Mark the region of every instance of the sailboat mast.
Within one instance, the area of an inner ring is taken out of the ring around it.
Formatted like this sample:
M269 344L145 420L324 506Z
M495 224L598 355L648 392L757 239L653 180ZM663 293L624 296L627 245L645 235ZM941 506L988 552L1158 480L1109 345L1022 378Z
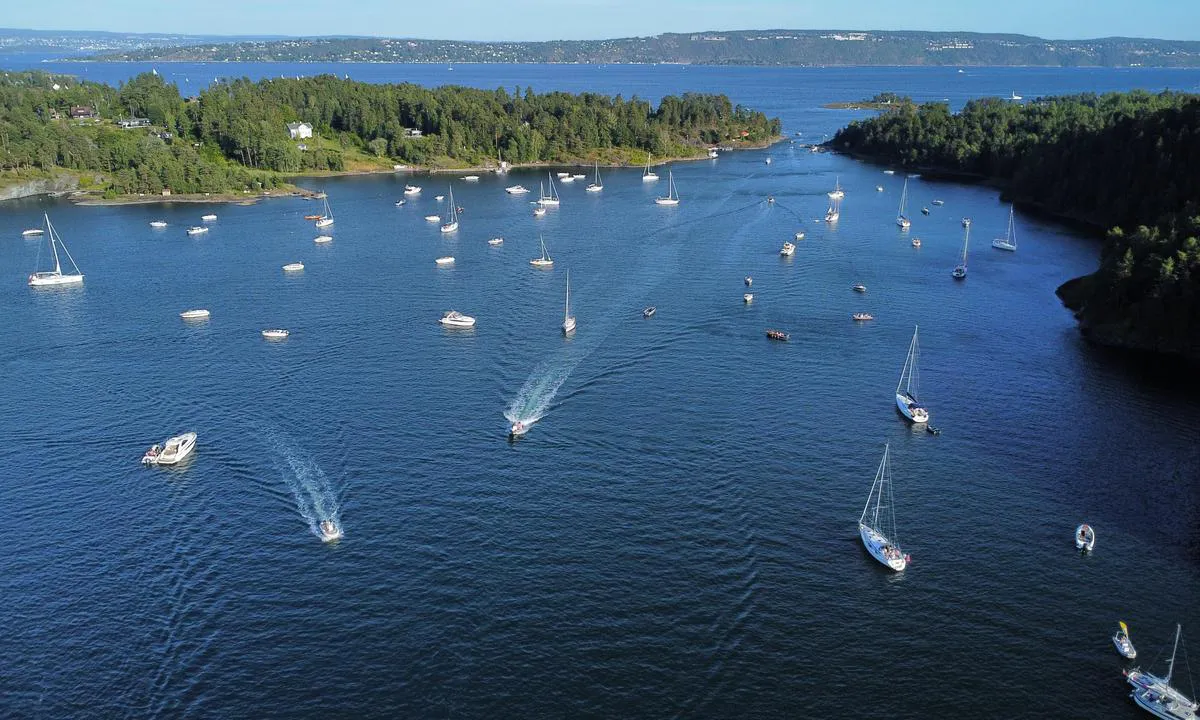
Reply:
M564 312L564 323L569 317L569 269L566 274L566 296Z
M1168 672L1166 676L1166 685L1170 686L1172 677L1175 659L1181 632L1181 625L1177 623L1177 630L1175 638L1173 651L1168 666Z
M48 218L48 214L44 215L46 222L51 246L55 261L55 275L61 275L61 266L59 256L57 250L56 235L55 231Z
M965 229L964 238L964 242L962 254L962 265L965 267L967 263L967 255L969 238L970 226L968 225Z

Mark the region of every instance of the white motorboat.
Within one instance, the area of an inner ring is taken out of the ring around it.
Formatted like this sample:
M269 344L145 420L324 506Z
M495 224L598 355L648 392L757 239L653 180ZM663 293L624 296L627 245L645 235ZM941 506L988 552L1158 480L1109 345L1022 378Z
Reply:
M656 314L656 306L649 306L643 309L643 318L649 318Z
M505 191L510 194L525 194L530 191L522 185L514 185L505 188Z
M603 190L603 184L598 171L598 161L594 168L594 180L585 188L589 192L598 192Z
M656 181L660 178L657 174L651 171L651 156L648 152L646 166L642 178L642 182L651 182Z
M1137 654L1129 636L1128 627L1122 620L1118 622L1119 627L1112 639L1115 647L1120 654L1127 659L1136 659Z
M883 174L892 175L896 174L894 170L887 169L889 170L882 170Z
M22 231L22 236L27 237L40 236L44 234L44 230L41 228L30 228Z
M748 287L752 286L753 280L754 279L750 276L746 276L744 279L744 284Z
M570 313L569 294L569 269L566 276L566 290L564 312L564 320L562 324L562 330L565 335L570 335L576 330L576 318Z
M943 206L945 203L945 201L940 199L935 199L931 201L931 204L935 206Z
M495 237L487 241L490 246L497 246L502 245L504 241L504 237Z
M406 204L406 200L402 199L398 199L394 204L397 208Z
M180 317L185 320L194 320L209 319L211 312L207 309L193 309L191 310L187 310L180 313Z
M840 185L839 179L835 175L835 189L826 195L832 200L839 200L844 198L844 192Z
M899 410L905 418L914 423L926 423L929 419L929 412L917 399L919 381L918 364L919 357L918 334L918 328L914 326L914 332L895 394L896 403Z
M477 320L474 317L461 314L457 311L452 310L447 312L439 319L439 323L446 327L459 328L470 328L474 326Z
M870 321L874 319L873 315L865 312L858 312L852 314L852 320L857 321Z
M743 293L743 299L744 303L748 304L753 302L754 298L753 293Z
M556 174L559 179L564 179L568 178L572 176L571 173L567 172L557 172Z
M884 190L884 186L880 185L877 185L876 187L876 191L879 192L883 192Z
M157 229L165 228L169 225L167 222L159 220L149 222L150 227Z
M422 188L418 186L406 185L403 191L405 195L415 195L421 192Z
M323 212L321 218L315 221L315 228L324 228L334 224L334 217L326 196L322 200L324 204Z
M913 237L911 243L914 248L920 248L922 244L922 240L918 237Z
M782 247L780 251L781 256L789 257L793 255L795 251L796 247L793 243L789 242L785 242Z
M897 224L901 229L908 230L911 226L911 222L906 215L907 187L908 178L906 177L903 188L896 219Z
M1164 720L1197 720L1200 712L1199 704L1171 685L1181 632L1181 628L1178 624L1172 654L1168 662L1168 670L1165 677L1160 677L1136 668L1124 673L1128 682L1134 687L1131 696L1139 707Z
M772 163L772 159L771 157L767 157L764 162L765 164L769 165Z
M287 338L291 333L285 329L266 329L261 332L263 337L269 340L279 340Z
M441 202L445 199L445 195L436 195L435 197L435 201L440 202Z
M673 181L673 172L669 170L669 175L668 196L664 197L657 197L654 202L659 205L673 206L678 205L680 201L678 193Z
M1077 527L1075 534L1075 542L1076 548L1082 552L1090 552L1094 547L1096 538L1094 529L1088 524L1084 523Z
M201 220L207 222L215 221L217 218L217 214L206 214L201 216Z
M186 231L187 235L197 235L207 233L209 230L209 228L202 226L191 226Z
M453 265L455 262L455 258L452 256L443 256L435 259L435 264L439 266L444 266Z
M454 202L452 189L451 185L450 192L450 218L448 222L441 225L440 232L445 233L449 233L457 231L459 227L459 224L457 212L457 207Z
M719 156L718 150L714 148L710 148L708 151L708 159L717 159Z
M533 215L536 217L542 217L546 215L546 208L540 206L533 209Z
M581 180L586 178L586 174L582 174L576 173L571 175L572 179L575 180Z
M285 272L296 272L303 271L305 267L302 262L294 262L282 266L282 270Z
M889 458L890 446L885 444L885 451L879 466L865 507L859 521L859 533L864 546L875 559L892 570L898 572L905 570L911 558L900 549L897 539L890 465Z
M963 217L961 221L961 225L965 228L970 227L972 220L968 217Z
M794 234L794 239L798 241L803 239L805 238L805 234L803 231L799 231Z
M992 244L993 248L1009 251L1015 251L1017 247L1014 229L1014 212L1013 207L1010 203L1010 213L1006 237L993 239Z
M438 223L441 219L439 215L434 214L432 215L428 215L423 218L429 222Z
M545 194L545 190L540 188L540 196L536 203L541 206L558 206L560 203L560 199L557 193L553 178L548 172L549 194Z
M332 242L333 239L332 236L326 235L321 235L314 238L314 243L319 244L326 244Z
M168 439L162 446L156 445L146 452L142 459L142 465L176 465L188 457L193 451L196 443L197 435L193 432L188 432Z
M44 222L54 260L54 269L47 271L36 271L28 276L28 285L32 287L41 287L75 285L83 283L84 277L67 248L49 220L48 214L44 214ZM64 273L62 269L59 246L70 263L75 272Z
M463 181L470 182L478 182L480 178L478 175L467 175L463 177Z
M512 423L510 427L510 437L520 437L528 432L530 425L518 420Z
M966 279L967 271L967 259L969 236L970 228L968 224L964 231L964 242L960 262L952 271L952 277L958 280Z
M573 183L576 178L572 175L568 175L559 178L560 182L565 184L568 183Z
M343 538L343 532L339 525L334 520L325 520L317 525L323 542L332 542Z
M552 267L553 261L550 257L543 239L539 237L540 244L542 252L541 257L532 259L529 261L532 266L539 268L547 268Z
M867 291L865 284L860 283L856 283L852 286L852 290L857 292L864 293Z

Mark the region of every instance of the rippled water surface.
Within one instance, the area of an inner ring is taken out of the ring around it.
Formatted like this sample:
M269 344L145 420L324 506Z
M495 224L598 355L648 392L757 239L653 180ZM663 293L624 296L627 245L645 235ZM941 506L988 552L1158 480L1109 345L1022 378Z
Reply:
M1 558L0 711L13 716L678 717L1136 717L1108 636L1124 618L1148 664L1182 620L1185 638L1200 638L1197 404L1084 344L1053 288L1096 267L1098 242L1018 212L1015 255L988 247L1006 229L1007 209L989 188L909 180L911 232L893 224L904 174L786 144L672 167L683 203L672 209L652 203L667 183L642 184L639 170L606 170L603 193L561 185L562 206L535 220L528 199L503 193L505 184L539 185L534 170L454 184L462 229L445 236L422 216L443 211L450 178L387 176L323 180L336 216L331 245L313 245L312 202L278 198L250 206L169 205L90 208L39 198L0 206L0 494L7 551ZM834 86L789 71L642 68L643 96L716 87L733 71L756 79L727 89L736 101L784 115L790 131L829 132L853 114L819 110L819 103L897 87L896 73L925 88L960 78L893 70L844 71ZM899 536L914 564L897 576L863 552L855 526L885 442L892 443ZM19 236L48 210L87 277L84 288L38 292L25 286L44 242ZM942 435L909 429L895 412L892 395L914 325L920 324L922 394ZM200 434L195 457L178 469L140 467L144 448L185 429ZM1077 73L1060 77L1064 90L1158 83L1159 75ZM992 93L1048 84L1041 71L995 71ZM967 281L949 278L963 244L962 215L974 217ZM1078 557L1070 533L1083 520L1098 528L1096 552ZM567 340L559 330L567 269L579 330ZM818 223L836 179L847 190L839 224ZM443 330L435 320L452 308L479 318L473 331ZM521 441L508 442L506 414L542 417ZM322 544L315 526L333 517L346 529L341 542ZM208 210L219 215L207 236L187 237L183 231ZM560 69L563 89L580 90L590 69ZM556 263L548 272L530 267L541 236ZM197 306L212 310L210 321L186 325L177 314ZM406 181L426 188L402 208L393 205ZM258 334L270 326L290 329L287 341L268 343ZM778 249L800 229L807 234L789 260ZM754 303L742 303L743 276L753 275ZM790 343L769 342L765 328L790 331ZM279 268L296 260L307 268L291 277Z

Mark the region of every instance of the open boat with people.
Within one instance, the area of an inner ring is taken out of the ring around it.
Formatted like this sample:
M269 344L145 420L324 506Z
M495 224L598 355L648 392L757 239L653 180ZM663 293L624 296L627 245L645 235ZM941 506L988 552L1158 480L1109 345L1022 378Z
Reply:
M553 266L553 261L549 255L543 238L539 237L540 244L542 253L540 257L532 259L529 261L532 266L539 268L548 268Z
M54 260L54 269L46 271L36 271L28 276L28 285L32 287L41 287L74 285L83 283L84 277L67 248L49 220L48 213L44 213L44 221L47 235ZM74 270L73 272L63 273L59 248L60 246Z
M781 248L780 253L781 256L788 257L793 256L796 248L796 245L790 242L785 242Z
M1010 203L1010 212L1006 237L993 239L992 243L992 247L998 249L1015 252L1017 246L1014 229L1014 212L1013 205Z
M899 572L905 570L911 558L899 546L896 529L890 462L890 444L885 444L885 449L859 523L860 536L865 549L879 562L894 571Z
M156 444L145 453L141 462L145 465L175 465L186 459L193 451L196 443L197 435L194 431L168 438L161 446Z
M286 339L291 333L285 329L264 329L261 333L264 338L270 340L279 340Z
M914 327L914 332L895 394L896 405L903 416L910 421L917 424L928 422L929 414L926 408L921 405L917 397L919 383L918 362L919 358L918 327Z
M343 532L338 524L333 519L328 519L321 522L318 526L321 536L322 542L330 542L343 538Z
M505 188L506 193L513 194L525 194L529 192L529 190L523 186L518 184L518 185L509 186Z
M865 312L859 312L852 314L852 319L855 321L869 321L874 320L873 315Z
M644 318L649 318L655 315L656 311L656 306L648 306L642 310L642 314Z
M1181 626L1177 624L1173 650L1168 662L1167 674L1161 677L1137 668L1123 672L1127 681L1133 688L1131 696L1139 707L1164 720L1196 720L1200 711L1200 705L1172 685L1175 663L1181 636Z
M414 195L419 194L422 190L421 186L407 185L404 188L403 193L406 195Z
M518 437L522 436L528 432L530 425L517 419L510 426L510 432L509 430L510 437Z
M1081 552L1086 553L1091 551L1094 547L1096 538L1094 529L1089 524L1085 523L1077 527L1075 533L1075 546Z
M1118 629L1112 638L1114 644L1119 654L1128 659L1136 659L1137 653L1131 641L1127 625L1124 621L1118 621Z
M770 339L785 342L790 339L790 334L784 331L773 329L766 329L766 336Z
M474 326L476 322L475 317L464 315L454 310L450 310L439 319L439 323L446 327L459 328L470 328Z

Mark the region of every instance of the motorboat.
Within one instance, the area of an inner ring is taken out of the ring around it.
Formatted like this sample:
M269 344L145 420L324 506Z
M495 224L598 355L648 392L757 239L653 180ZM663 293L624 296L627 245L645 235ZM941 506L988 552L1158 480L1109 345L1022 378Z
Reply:
M343 532L336 522L332 520L323 520L318 526L321 536L322 542L331 542L343 538Z
M480 178L478 175L467 175L463 177L463 181L470 182L478 182Z
M314 243L319 244L326 244L332 242L333 239L332 236L326 235L320 235L314 238Z
M206 214L201 216L201 220L207 222L215 221L217 218L217 214Z
M303 271L305 267L302 262L294 262L282 266L282 270L285 272L296 272Z
M186 234L189 235L197 235L207 233L209 230L209 228L202 226L192 226L187 229Z
M564 179L572 177L571 173L567 172L557 172L556 175L559 179Z
M769 165L772 163L772 159L771 157L767 157L764 161L765 164Z
M921 211L923 215L929 215L931 211L928 207L923 207Z
M649 318L656 314L656 306L649 306L644 308L642 312L644 318Z
M530 425L518 420L512 423L510 427L510 437L518 437L522 436L528 432Z
M920 248L922 244L922 240L918 237L914 237L911 242L911 245L915 248Z
M746 276L744 279L744 284L748 287L752 286L753 280L754 279L750 276Z
M805 238L805 234L803 231L799 231L794 234L794 239L797 240L802 240Z
M577 324L576 319L570 312L569 295L569 269L566 276L566 289L564 311L564 320L561 327L564 335L571 335L576 329Z
M910 346L895 393L895 399L898 409L905 418L916 424L929 422L929 411L919 403L918 396L918 363L919 357L918 332L919 328L915 327Z
M446 266L451 265L455 263L455 258L452 256L443 256L435 259L435 264L439 266Z
M27 237L40 236L44 234L44 230L41 228L30 228L22 231L22 236Z
M877 185L876 187L876 191L879 192L883 192L884 190L884 186L880 185Z
M576 173L571 175L572 179L575 180L581 180L586 178L586 176L587 175L583 174Z
M445 195L436 195L435 197L435 201L440 202L441 202L445 199Z
M272 340L279 340L286 339L291 333L285 329L267 329L260 332L265 339Z
M656 181L660 178L657 174L651 171L651 155L648 153L646 166L642 178L642 182L651 182Z
M28 276L28 285L33 287L60 286L82 284L84 280L84 276L79 269L62 240L49 221L48 214L44 214L44 220L54 260L54 269L46 271L35 271ZM62 269L61 258L59 254L59 246L75 271L64 273Z
M896 171L888 169L886 170L882 170L883 174L890 175L894 175Z
M668 195L665 197L658 197L654 200L656 204L661 205L673 206L679 204L680 200L678 193L673 181L673 172L669 170L669 176Z
M191 310L187 310L180 313L180 317L185 320L192 320L209 319L211 312L207 309L193 309Z
M1136 651L1130 639L1127 625L1122 621L1118 621L1118 631L1112 637L1114 645L1119 653L1127 659L1136 659L1137 655Z
M176 465L188 457L193 451L196 443L197 435L193 431L172 437L165 441L162 446L156 444L146 452L141 461L143 465Z
M525 194L530 191L522 185L514 185L505 188L505 191L510 194Z
M1076 548L1082 552L1089 552L1094 548L1095 542L1095 530L1089 525L1085 523L1077 527L1075 534L1075 542Z
M470 328L474 326L476 321L475 317L464 315L454 310L446 312L439 320L439 323L446 327L461 328Z
M889 459L891 445L885 445L885 451L859 522L860 537L865 548L876 560L893 571L899 572L904 571L911 559L900 547L897 538L890 464Z
M169 223L159 220L149 222L150 227L157 229L161 229L167 227Z
M1014 229L1014 216L1013 207L1010 203L1010 212L1007 232L1006 237L993 239L992 243L992 247L998 249L1015 252L1017 247Z
M573 183L575 179L574 175L568 175L560 177L559 180L560 182L565 184L568 183Z
M406 204L406 200L402 199L397 199L394 204L397 208Z
M961 221L962 227L966 228L970 227L971 223L971 219L968 217L963 217Z
M935 206L942 206L945 204L944 200L939 199L935 199L931 201L931 204Z
M789 242L785 242L782 247L780 251L781 256L789 257L793 255L795 251L796 247L793 243Z
M710 148L707 154L709 159L717 159L719 156L718 150L715 148Z
M873 315L863 312L859 312L852 315L852 319L856 321L870 321L874 319Z
M773 195L771 195L767 197L767 203L769 204L773 204L775 203L775 199Z
M857 283L851 286L853 290L857 292L864 293L868 290L865 285L861 283Z
M766 336L770 339L785 342L789 340L790 336L789 334L783 331L774 329L766 329Z
M753 302L754 298L754 293L743 293L743 299L744 303L748 304Z
M422 189L419 186L407 185L404 188L403 193L406 195L415 195L420 193Z
M529 261L532 266L539 268L548 268L553 266L553 261L549 255L543 239L539 238L542 252L541 257L532 259Z
M429 222L436 223L440 222L441 219L439 215L434 214L428 215L423 218Z
M497 246L502 245L504 241L504 237L495 237L487 241L490 246Z

